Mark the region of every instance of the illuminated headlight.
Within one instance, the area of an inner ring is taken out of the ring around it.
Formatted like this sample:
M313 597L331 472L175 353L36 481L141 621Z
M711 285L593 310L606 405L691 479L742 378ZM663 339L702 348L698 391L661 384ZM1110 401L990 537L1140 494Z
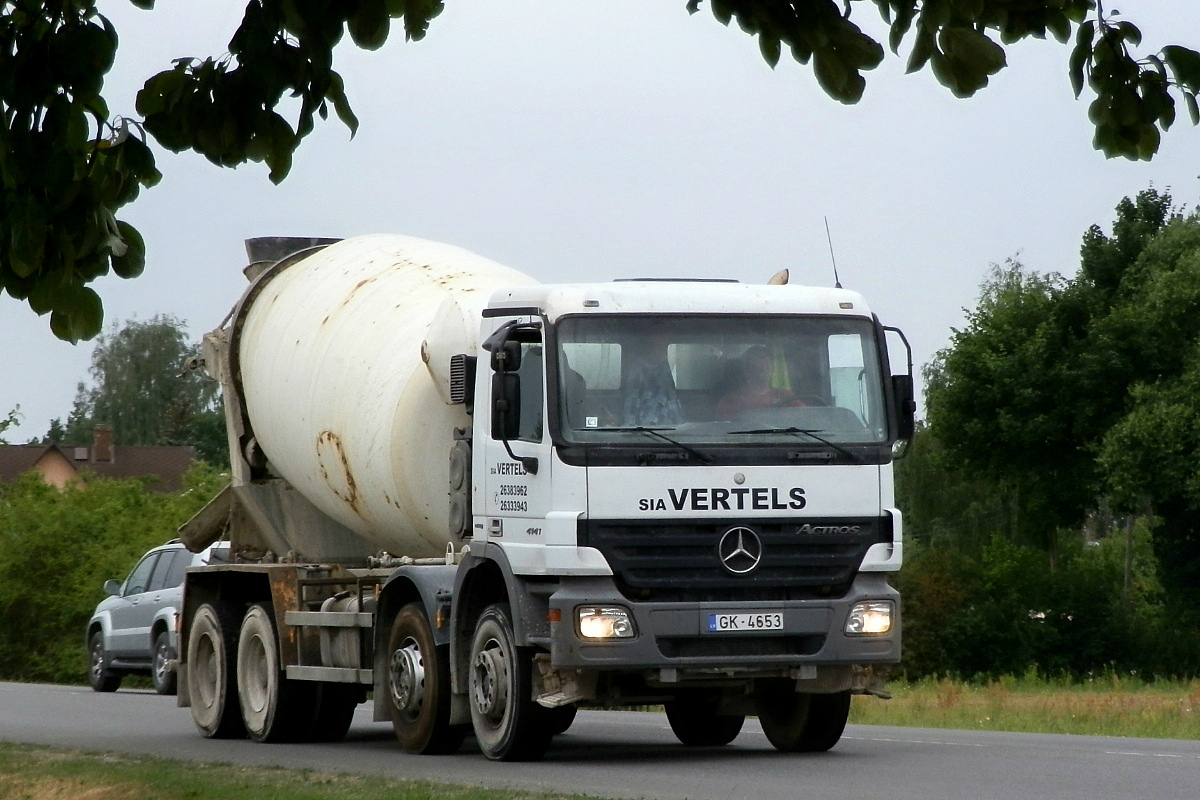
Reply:
M636 634L633 622L625 608L582 606L577 608L579 633L583 638L592 639L633 638Z
M892 629L892 620L894 609L893 603L889 601L859 602L852 607L845 628L845 633L851 635L887 634Z

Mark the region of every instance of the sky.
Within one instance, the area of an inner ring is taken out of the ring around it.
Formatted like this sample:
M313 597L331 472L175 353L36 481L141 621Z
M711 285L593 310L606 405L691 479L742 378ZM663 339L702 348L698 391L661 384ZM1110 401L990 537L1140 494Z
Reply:
M1074 274L1082 235L1094 223L1109 231L1117 202L1153 185L1190 209L1200 200L1200 134L1183 109L1152 162L1109 160L1092 148L1087 101L1073 97L1067 71L1069 48L1052 40L1027 42L1008 48L1008 66L972 99L956 99L927 71L904 75L905 50L868 74L863 101L848 107L824 95L808 67L783 58L773 71L760 57L756 40L715 20L707 3L690 16L684 0L607 0L585 3L550 0L450 0L422 42L406 42L398 25L381 51L359 51L347 39L334 55L361 126L354 139L334 116L301 144L288 179L275 187L260 163L222 170L195 154L171 154L154 145L164 180L117 214L141 230L148 247L146 271L133 281L109 276L93 284L105 302L106 326L167 313L184 321L193 340L219 324L245 288L243 239L258 236L349 236L387 231L437 240L467 248L546 282L606 281L626 277L721 277L756 283L787 267L793 283L833 284L829 236L842 285L860 291L883 322L905 330L919 371L962 325L991 266L1014 258L1033 271ZM114 115L136 116L133 98L144 80L182 56L222 55L245 0L174 0L146 13L124 0L99 0L122 40L105 92ZM19 404L22 424L5 435L14 444L45 434L52 418L67 419L79 381L87 381L93 343L63 344L26 305L0 295L0 419ZM1172 43L1200 48L1200 19L1191 0L1144 0L1119 6L1142 30L1147 51ZM854 19L870 33L887 36L872 3L854 3Z

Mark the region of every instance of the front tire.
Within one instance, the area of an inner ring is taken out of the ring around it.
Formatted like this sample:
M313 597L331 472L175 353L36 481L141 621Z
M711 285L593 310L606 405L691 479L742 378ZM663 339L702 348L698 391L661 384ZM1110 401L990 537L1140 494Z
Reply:
M849 690L832 694L809 694L796 692L791 681L771 683L759 690L756 703L759 720L768 739L776 749L785 752L824 752L830 749L839 741L848 719L851 697Z
M479 617L472 643L469 667L469 690L472 725L481 750L488 759L499 761L541 760L553 735L541 708L532 698L533 652L517 646L509 605L505 603L489 605Z
M458 750L467 732L465 726L450 726L450 675L448 647L437 648L424 606L415 602L404 606L394 618L389 638L388 651L387 705L396 736L406 751L413 754L449 754Z
M666 715L673 732L682 744L689 746L723 746L733 741L741 731L745 719L745 715L725 715L717 713L718 697L706 694L680 697L665 704Z
M174 652L170 646L169 637L167 631L162 631L156 636L152 660L151 680L155 691L161 695L174 695L177 691L177 676L175 671L170 668L170 662L174 657Z
M89 638L89 683L94 691L105 693L115 692L120 686L122 679L122 675L111 671L107 666L108 658L104 646L103 635L101 631L97 631Z
M236 606L225 603L205 604L200 606L192 620L187 647L187 676L193 722L206 738L236 738L244 735L245 730L239 709L238 690L235 671L237 654L239 619Z
M543 709L547 727L553 736L564 733L571 727L578 713L578 707L572 704Z

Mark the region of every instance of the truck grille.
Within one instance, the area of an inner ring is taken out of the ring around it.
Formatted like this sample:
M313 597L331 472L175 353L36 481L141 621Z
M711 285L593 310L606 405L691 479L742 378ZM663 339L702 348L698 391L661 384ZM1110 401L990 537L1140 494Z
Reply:
M847 592L870 545L892 542L891 517L860 519L819 519L746 521L740 520L677 522L670 520L585 520L580 531L581 544L601 550L614 572L617 587L628 600L653 602L776 601L843 597ZM761 542L761 561L745 574L734 574L723 565L718 548L722 536L733 527L749 528Z

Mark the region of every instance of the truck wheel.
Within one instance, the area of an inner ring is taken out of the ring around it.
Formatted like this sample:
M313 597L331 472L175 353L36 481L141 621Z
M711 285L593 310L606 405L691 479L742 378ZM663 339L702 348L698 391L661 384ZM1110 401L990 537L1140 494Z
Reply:
M730 743L738 736L744 723L745 715L723 715L717 713L718 697L710 694L682 696L665 704L666 715L673 732L682 744L689 746L722 746Z
M517 647L508 604L494 604L486 608L478 621L472 643L469 667L469 692L473 729L481 750L488 759L501 761L541 760L553 735L542 708L532 698L533 653L528 649Z
M305 741L311 737L316 713L316 684L286 679L282 669L272 603L262 603L250 606L242 621L237 645L236 676L241 715L248 735L256 742Z
M203 735L209 738L238 738L246 732L239 711L238 692L235 671L237 648L238 617L236 606L226 603L206 604L201 605L193 619L188 639L187 654L188 669L187 676L193 720Z
M177 676L174 670L169 669L169 662L175 656L170 646L168 633L164 631L159 633L155 640L152 662L151 680L156 693L163 695L175 695L177 690Z
M542 712L546 720L547 728L553 736L566 732L573 723L578 712L577 706L572 704L550 708L543 708Z
M413 602L404 606L395 617L390 633L388 649L387 704L397 738L407 752L415 754L449 754L458 750L467 732L464 725L449 725L450 711L450 672L448 647L437 648L423 604Z
M108 660L104 647L102 631L97 631L89 638L89 682L94 691L107 693L116 691L119 687L122 680L122 675L111 671L107 668Z
M849 690L832 694L809 694L796 692L791 681L772 682L759 690L756 703L759 720L768 739L776 749L786 752L825 752L839 741L848 719L851 698Z
M364 691L356 684L322 682L317 685L317 709L312 728L312 741L321 742L341 742L345 737L351 724L358 704L362 701Z

